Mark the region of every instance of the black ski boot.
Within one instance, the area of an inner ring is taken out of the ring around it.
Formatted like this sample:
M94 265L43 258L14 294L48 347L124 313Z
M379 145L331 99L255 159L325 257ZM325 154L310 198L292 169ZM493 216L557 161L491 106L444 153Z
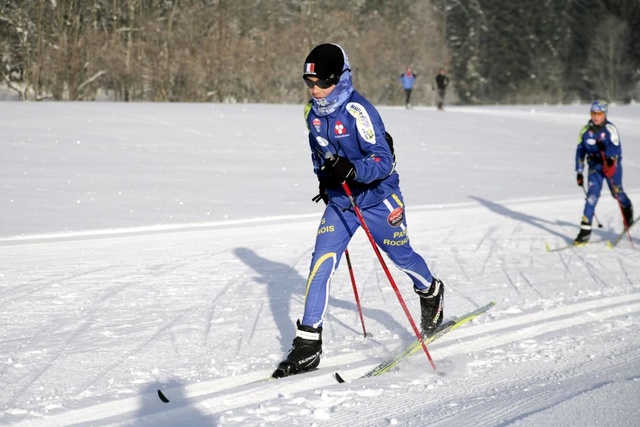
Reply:
M592 229L591 224L583 220L580 227L580 231L577 237L574 239L573 244L576 245L586 244L589 240L591 235L591 231Z
M622 209L624 221L627 228L631 227L634 221L633 212L633 205L629 205L629 206L625 208L623 207Z
M414 287L414 291L420 296L421 314L421 331L424 337L431 336L437 328L437 327L441 325L443 320L444 298L444 283L440 280L434 277L433 277L431 285L428 289L420 290Z
M293 341L293 347L290 351L285 360L281 362L272 375L275 378L280 378L315 369L319 365L322 352L322 327L317 328L301 325L298 320L296 337Z

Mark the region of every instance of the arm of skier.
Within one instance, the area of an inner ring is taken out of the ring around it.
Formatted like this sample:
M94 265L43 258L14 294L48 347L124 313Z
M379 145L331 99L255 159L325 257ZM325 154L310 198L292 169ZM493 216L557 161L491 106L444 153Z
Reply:
M381 119L375 109L371 108L368 110L364 105L357 103L351 103L348 110L353 118L357 135L355 136L359 145L359 150L363 155L361 159L353 161L354 168L356 172L355 180L359 182L367 184L377 180L384 179L392 173L394 168L394 162L393 155L385 138L386 133Z
M613 124L609 123L606 125L607 135L607 142L606 146L605 155L608 158L619 158L621 155L621 148L619 135L616 127Z
M384 133L384 129L380 135L376 131L375 143L361 142L360 144L361 148L365 154L365 157L352 163L356 171L356 181L367 184L377 180L384 179L393 172L394 164L393 157L388 145L385 140Z
M579 134L577 148L576 147L575 166L575 171L578 173L583 173L584 169L584 163L586 155L586 149L584 145L583 138L584 133L588 130L588 126L584 126L581 130Z

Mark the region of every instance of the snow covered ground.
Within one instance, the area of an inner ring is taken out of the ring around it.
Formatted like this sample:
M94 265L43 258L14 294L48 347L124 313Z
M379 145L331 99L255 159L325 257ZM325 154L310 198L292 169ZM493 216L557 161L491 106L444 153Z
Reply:
M423 354L415 355L390 373L373 379L356 379L393 350L413 340L411 327L361 230L349 247L369 337L364 339L345 262L333 279L330 309L325 322L324 357L319 370L297 377L264 382L289 348L302 310L304 286L321 208L310 201L317 189L310 162L301 106L182 104L50 103L3 102L0 111L0 424L16 426L390 426L533 426L640 426L640 227L613 249L602 243L556 252L544 250L568 244L577 233L585 195L576 185L573 164L578 131L588 119L588 106L450 107L444 114L429 108L379 108L390 132L394 135L412 243L447 286L446 318L496 300L497 306L487 314L429 346L439 373L434 373ZM640 106L610 106L610 117L622 134L626 188L640 214ZM596 211L602 228L594 230L593 241L613 239L622 229L620 210L605 191ZM418 302L405 275L391 268L413 316L418 318ZM349 382L337 385L331 374L338 371ZM161 403L156 390L161 389L171 402Z

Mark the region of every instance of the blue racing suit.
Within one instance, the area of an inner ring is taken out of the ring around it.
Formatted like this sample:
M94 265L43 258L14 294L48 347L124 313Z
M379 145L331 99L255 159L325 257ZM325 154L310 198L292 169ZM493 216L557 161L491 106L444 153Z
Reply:
M585 158L589 168L587 197L583 214L583 220L591 224L595 209L601 193L603 181L607 182L612 196L618 201L622 208L627 208L631 207L631 202L624 191L622 185L623 170L622 165L622 152L621 143L618 131L614 124L606 120L602 126L597 126L591 121L581 129L576 150L575 167L577 173L584 173ZM616 170L611 178L606 177L603 171L603 166L606 159L614 160L617 166Z
M332 94L333 108L316 109L318 100L312 100L304 107L314 170L321 183L326 181L322 166L328 153L348 159L355 167L355 178L347 181L357 204L376 244L387 254L394 264L410 277L415 288L422 290L430 288L432 275L424 259L412 249L408 236L404 202L399 186L399 177L396 171L393 153L385 138L386 131L379 113L368 101L352 88L350 72L346 69ZM329 200L319 225L305 293L305 307L302 325L316 328L322 325L329 298L330 281L352 236L361 225L348 197L340 184L326 183L326 190Z

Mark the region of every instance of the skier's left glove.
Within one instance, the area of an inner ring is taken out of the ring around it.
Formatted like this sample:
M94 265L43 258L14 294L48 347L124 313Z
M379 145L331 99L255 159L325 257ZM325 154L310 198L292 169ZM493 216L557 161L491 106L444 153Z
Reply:
M577 173L576 179L577 183L578 186L582 187L584 183L584 177L582 173Z
M604 164L603 162L602 170L605 176L609 178L610 178L616 173L617 167L617 162L615 158L606 158Z
M338 156L332 159L327 159L322 167L322 169L333 182L340 184L350 179L355 179L356 174L354 165L347 159L343 157Z

